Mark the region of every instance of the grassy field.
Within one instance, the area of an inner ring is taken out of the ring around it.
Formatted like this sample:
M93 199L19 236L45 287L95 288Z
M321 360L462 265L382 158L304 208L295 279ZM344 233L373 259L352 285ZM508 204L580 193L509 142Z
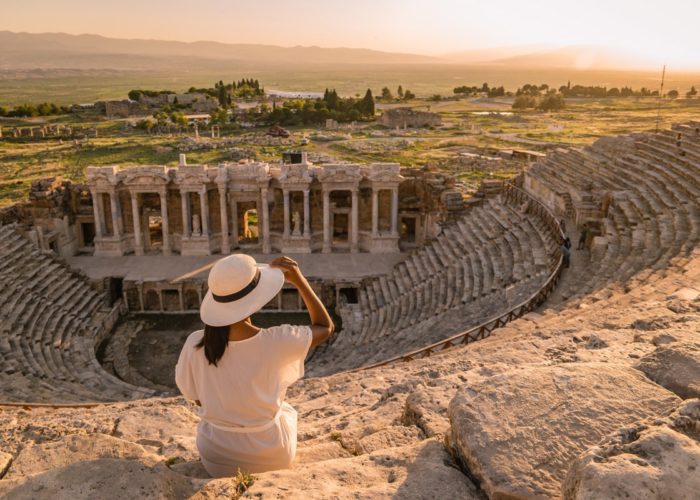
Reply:
M420 97L426 97L436 94L450 96L455 87L462 85L479 85L487 81L491 86L503 86L512 91L526 83L546 83L556 88L570 81L574 84L614 87L628 86L655 89L659 88L661 67L658 72L512 68L496 65L433 64L429 65L361 65L258 68L237 66L222 63L220 68L209 70L183 68L177 72L153 71L79 70L0 70L0 106L50 101L62 104L84 103L102 99L124 99L130 89L168 89L174 91L184 91L191 87L211 86L221 79L227 82L242 78L257 78L268 89L303 91L321 91L325 88L335 88L343 96L362 95L368 87L377 95L385 85L394 90L400 84ZM679 73L669 69L666 74L665 90L677 89L682 95L693 85L700 87L700 73Z
M436 165L473 184L485 176L507 176L516 172L487 172L461 168L458 155L463 152L482 153L502 149L523 148L543 151L558 146L584 146L600 137L655 129L659 102L652 99L569 99L565 110L557 113L545 113L533 111L512 113L510 98L498 99L468 99L434 102L419 99L410 105L440 113L444 123L443 127L389 131L375 124L364 124L351 131L344 130L338 132L305 127L292 128L292 141L260 144L259 139L264 129L254 132L230 130L222 132L222 140L238 139L237 147L252 151L260 160L277 160L284 150L301 148L300 139L315 134L336 134L340 140L323 141L313 140L304 149L341 159L361 162L380 161L395 161L407 166ZM12 203L25 197L31 181L38 178L58 175L78 181L83 180L88 165L177 164L178 155L188 134L170 135L151 135L124 129L123 123L88 115L81 117L71 115L41 120L0 120L6 132L0 142L0 206ZM50 139L10 138L7 133L9 127L58 121L69 122L85 128L98 128L98 137L73 142ZM668 127L671 123L700 118L700 99L662 101L659 126ZM230 147L187 152L189 162L214 164L231 159Z

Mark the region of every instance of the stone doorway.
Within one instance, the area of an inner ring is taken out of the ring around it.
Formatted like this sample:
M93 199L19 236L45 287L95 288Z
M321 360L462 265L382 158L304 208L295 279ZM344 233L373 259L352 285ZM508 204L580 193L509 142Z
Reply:
M144 253L161 253L163 245L163 236L162 217L160 197L157 193L143 193L141 198L142 208L141 225L143 234L144 246Z
M181 310L180 303L180 295L178 290L162 290L163 311L170 311L175 312Z
M242 221L238 228L238 240L240 244L258 244L259 240L259 219L256 207L252 208L240 207L240 205L246 205L243 203L238 205L242 210Z
M199 296L195 290L185 290L184 300L185 302L185 310L198 310L200 306Z
M416 217L402 217L399 230L401 243L412 244L416 243Z
M163 239L162 228L162 217L159 215L148 214L147 217L147 232L146 245L148 250L155 251L160 251L162 248Z
M159 311L161 308L160 303L160 299L157 291L151 289L146 292L144 298L144 310L149 311Z
M94 246L95 230L95 224L90 222L80 222L81 232L81 247L90 247Z
M350 220L349 214L346 210L342 212L333 212L332 217L332 239L333 245L345 245L349 244Z
M109 302L110 306L115 305L116 301L122 298L123 290L123 278L117 277L109 277Z

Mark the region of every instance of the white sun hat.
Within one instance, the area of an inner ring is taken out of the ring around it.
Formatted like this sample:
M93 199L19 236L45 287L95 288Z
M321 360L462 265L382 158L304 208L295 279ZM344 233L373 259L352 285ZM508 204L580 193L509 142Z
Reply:
M200 310L201 320L206 324L212 326L227 326L247 318L259 310L277 295L282 288L285 280L283 273L280 269L271 267L266 264L257 264L254 258L244 254L234 254L218 260L211 270L208 277L208 290L203 300Z

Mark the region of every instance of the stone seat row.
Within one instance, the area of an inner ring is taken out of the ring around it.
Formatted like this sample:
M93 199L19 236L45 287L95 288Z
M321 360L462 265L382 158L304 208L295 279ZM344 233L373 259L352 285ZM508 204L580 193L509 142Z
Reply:
M558 244L557 237L537 218L499 197L486 200L482 206L475 207L464 217L444 227L442 233L429 245L413 253L389 274L367 281L359 291L359 304L343 315L343 330L330 346L314 356L314 364L350 368L371 360L393 357L411 349L432 343L477 324L487 316L501 313L538 289L547 277L554 263Z
M0 227L0 253L2 265L0 300L0 371L8 382L3 387L1 398L5 400L38 401L100 401L124 399L152 394L152 391L142 390L113 377L102 369L96 359L94 341L99 332L104 314L104 297L82 277L74 273L63 263L47 253L39 251L12 226Z
M519 277L514 276L514 254L526 261L524 267L531 271L542 265L544 258L544 247L538 230L527 219L525 224L512 225L513 232L489 233L487 229L494 226L481 219L470 217L464 226L460 220L454 227L446 228L442 238L438 238L427 250L448 247L447 251L437 250L438 255L452 255L452 260L443 259L443 267L434 268L419 282L408 288L405 283L401 286L394 286L391 278L383 277L372 281L370 285L361 290L360 304L366 318L373 312L384 309L388 328L401 329L407 326L406 322L421 321L425 315L438 314L443 311L515 283L526 276L521 267ZM418 296L418 303L423 304L419 297L425 293L433 299L426 308L407 306L413 314L394 314L385 310L401 306L400 299L410 305L410 293ZM483 209L486 215L496 216L499 204L491 202ZM415 253L407 261L408 267L417 258ZM503 229L511 227L500 221Z
M679 155L672 131L659 134L636 134L631 138L621 138L611 147L597 144L583 149L557 153L536 164L528 173L557 193L562 189L582 189L592 184L594 193L600 201L606 193L612 195L612 201L603 224L606 247L596 267L598 272L589 274L583 283L577 285L577 295L585 295L612 282L625 282L643 269L661 269L680 256L689 256L700 240L700 164L696 163L690 147L686 148L686 155ZM693 149L700 144L697 138L693 137Z

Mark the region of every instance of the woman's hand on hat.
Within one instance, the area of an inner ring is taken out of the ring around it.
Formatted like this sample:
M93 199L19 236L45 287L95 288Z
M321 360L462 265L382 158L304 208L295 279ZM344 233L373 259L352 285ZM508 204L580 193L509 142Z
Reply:
M269 263L270 267L281 269L286 281L294 285L300 283L303 279L303 275L297 262L286 256L282 256L274 259Z

